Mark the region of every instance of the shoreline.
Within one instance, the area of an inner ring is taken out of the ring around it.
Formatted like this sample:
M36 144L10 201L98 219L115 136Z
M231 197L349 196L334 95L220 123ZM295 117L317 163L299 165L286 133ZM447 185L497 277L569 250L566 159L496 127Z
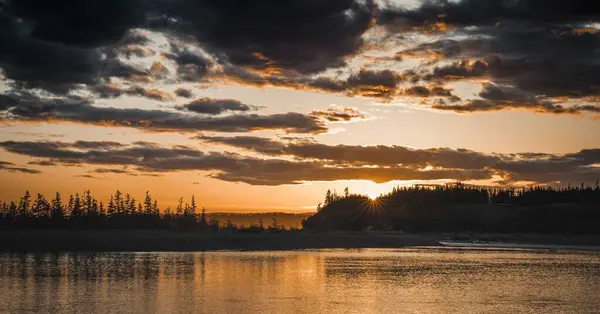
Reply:
M224 231L220 232L133 230L95 231L35 230L13 230L9 231L0 231L0 252L49 252L72 251L151 251L176 252L232 250L280 250L325 249L380 248L398 248L422 246L440 246L439 242L428 236L397 233L372 233L332 232L328 233L287 231L282 232L242 233Z
M59 230L0 230L0 252L51 252L74 251L169 252L214 251L286 250L319 249L402 248L411 247L490 248L591 250L596 251L600 250L600 235L507 234L445 233L411 234L392 232L328 232L294 231L251 233L244 233L225 231L213 232L156 230L87 230L83 231Z

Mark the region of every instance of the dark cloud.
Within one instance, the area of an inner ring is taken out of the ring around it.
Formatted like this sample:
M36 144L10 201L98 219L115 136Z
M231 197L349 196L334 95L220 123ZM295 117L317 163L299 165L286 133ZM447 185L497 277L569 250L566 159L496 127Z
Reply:
M141 84L166 78L170 71L158 60L147 70L127 63L130 57L147 57L155 53L147 44L151 41L139 29L158 31L166 35L170 51L161 54L161 59L176 63L178 81L205 81L224 77L257 86L271 85L379 98L389 100L397 96L426 97L430 96L449 97L448 91L424 86L446 86L446 81L469 79L485 80L497 85L514 87L521 95L532 95L537 102L561 104L573 99L595 103L600 95L600 54L600 33L589 24L600 19L599 6L594 0L561 1L557 0L460 0L429 0L416 7L376 6L372 0L286 0L271 2L188 0L163 1L155 0L109 0L99 3L80 0L59 0L50 2L39 0L4 0L0 9L0 66L11 87L17 90L40 88L62 96L76 89L86 87L100 97L117 97L127 94L163 101L172 99L172 95ZM405 57L426 58L427 62L401 75L388 70L361 70L345 78L326 76L324 71L345 66L348 59L366 50L363 35L375 23L387 26L394 32L439 32L438 40L412 47L409 37L393 33L384 39L397 39L406 48L387 60L395 62ZM494 95L483 96L495 108L508 108L506 99L493 99ZM415 86L404 87L405 93L398 89L398 84L409 81ZM123 80L127 89L110 83ZM580 105L588 111L598 110L591 105ZM0 110L6 110L5 99L0 99ZM509 102L531 103L533 98ZM191 98L190 92L175 95Z
M62 95L81 85L93 86L107 82L104 78L117 77L133 80L151 80L151 75L163 75L166 68L153 66L149 71L138 69L119 60L118 55L144 57L155 55L154 51L147 46L148 38L132 29L147 28L163 32L168 36L171 51L161 56L176 62L179 79L189 81L203 80L216 60L220 63L262 71L268 68L288 69L297 73L316 73L330 68L344 66L346 58L359 52L363 42L362 35L372 24L376 8L372 1L332 0L300 2L293 0L279 1L275 3L246 2L235 0L215 1L201 0L156 1L152 0L110 0L96 3L82 0L62 0L50 2L37 0L5 0L0 8L0 66L18 88L41 88ZM202 46L208 55L188 46Z
M287 144L269 139L250 136L224 137L202 136L197 139L213 143L219 143L249 150L273 156L291 156L301 159L317 159L329 161L338 164L351 164L359 166L370 165L388 166L401 165L416 168L423 168L427 166L466 169L481 169L500 161L499 157L462 149L456 150L445 148L435 148L419 150L400 146L387 146L379 145L375 146L329 145L311 142L292 142Z
M192 94L191 90L183 88L177 88L179 89L175 90L175 94L180 97L184 98L188 98L188 99L193 97L193 92Z
M330 122L349 121L358 119L362 119L366 118L365 114L359 111L358 109L349 107L335 107L333 108L328 108L324 110L320 110L310 111L309 115L318 117L323 118Z
M383 168L367 168L356 166L344 166L332 167L326 163L322 162L303 161L299 162L280 159L264 159L244 157L237 154L227 153L205 153L189 148L140 147L136 145L132 145L107 151L103 150L92 150L82 151L74 148L74 143L54 142L20 142L9 141L0 143L0 147L9 152L39 158L50 158L57 161L70 163L132 166L142 172L163 172L200 170L207 171L217 171L211 177L223 180L262 185L296 184L302 181L323 181L357 179L372 180L376 182L385 182L393 180L424 180L446 178L453 178L463 180L486 178L490 176L490 172L484 169L461 170L451 169L424 171L401 166L392 166ZM115 173L109 170L100 171Z
M384 182L395 180L428 180L443 179L468 180L491 179L493 175L501 176L505 182L532 181L540 183L560 182L595 182L600 175L600 149L591 149L569 154L546 154L532 153L510 154L486 154L463 149L433 148L420 150L397 146L351 146L343 145L331 146L309 142L284 143L257 137L200 137L205 141L225 144L250 150L270 156L292 156L296 160L246 157L232 153L202 152L190 147L163 147L157 144L141 143L126 145L109 150L80 149L76 143L54 142L18 142L12 141L0 142L0 147L9 152L36 158L45 158L56 162L78 164L111 165L119 168L100 168L102 173L116 173L125 171L123 167L129 167L146 174L179 171L215 171L211 177L223 180L262 185L296 184L305 181L324 181L357 179Z
M71 144L72 148L85 149L94 149L107 150L122 147L125 145L118 142L110 141L84 141L80 140Z
M97 94L99 97L104 98L115 98L121 96L125 91L124 92L124 87L122 85L116 84L107 83L105 84L101 84L91 87L91 91Z
M337 0L311 1L300 2L292 0L277 1L276 3L266 2L246 2L234 0L215 1L199 1L183 0L174 3L171 15L181 21L177 26L179 32L192 34L210 50L233 64L262 69L272 64L303 73L312 73L343 65L345 57L358 51L362 43L361 36L371 25L375 8L372 1Z
M349 85L353 90L353 93L360 95L372 97L391 98L396 92L396 88L402 78L394 72L389 70L373 71L362 69L359 72L350 76L347 81Z
M89 149L82 149L81 145L76 142L72 143L43 141L44 142L25 142L7 141L0 144L6 151L38 158L47 158L57 162L76 164L80 164L84 163L91 164L118 165L124 165L141 164L155 160L182 157L201 157L204 153L188 147L177 147L166 149L156 144L148 145L144 143L134 143L130 145L114 146L113 149L106 149L104 142L99 142L98 145L87 145ZM104 149L96 149L92 147L100 147Z
M213 62L209 58L186 48L181 47L174 42L171 43L172 51L166 54L166 57L174 61L177 65L177 71L180 79L187 81L198 81L203 79L208 74L209 68L213 66Z
M469 100L460 104L447 104L443 101L432 106L434 109L452 111L461 113L486 112L515 109L534 111L538 113L555 114L580 114L585 112L596 113L600 113L600 107L592 105L580 105L564 106L548 100L538 99L532 94L526 94L518 89L512 87L502 86L490 83L484 83L479 95L482 99Z
M11 0L4 2L4 6L0 9L0 65L6 77L12 81L13 87L22 89L39 88L58 94L64 94L83 85L92 86L101 83L103 79L112 76L126 78L136 75L145 75L144 71L125 64L112 56L106 56L105 45L117 45L128 29L140 24L144 18L144 13L137 10L140 6L132 1L106 1L101 3L91 3L87 1L74 0L49 2L36 0L19 1Z
M116 174L129 174L130 172L126 170L122 169L114 168L98 168L93 171L94 173L107 174L105 173Z
M115 98L124 95L143 97L154 100L161 101L167 101L175 99L169 92L165 92L154 88L148 88L137 85L126 88L119 84L107 83L103 84L96 85L90 88L90 90L100 97L103 98Z
M41 173L41 171L33 169L25 168L17 166L13 163L4 161L0 161L0 171L4 171L15 172L30 174L37 174Z
M141 87L142 86L132 86L124 92L129 95L138 96L148 98L153 100L164 101L173 100L173 96L169 93L157 89Z
M99 179L99 178L92 175L86 174L82 174L84 175L76 175L73 177L77 177L91 179Z
M596 0L559 1L527 0L522 1L504 0L469 0L455 1L435 0L422 2L421 6L414 8L388 7L380 11L378 24L390 26L390 30L408 32L428 32L437 24L437 32L454 31L442 34L441 39L405 49L397 53L401 57L413 57L425 59L424 66L437 65L429 70L419 69L417 79L442 83L455 80L485 80L504 88L503 94L497 89L490 89L482 96L486 101L475 100L474 105L464 106L463 111L477 111L481 108L500 110L518 107L528 108L535 107L541 112L572 113L566 105L569 101L588 102L596 105L581 105L577 111L598 111L597 98L600 93L600 80L596 74L600 69L600 34L597 28L591 25L600 18L600 6ZM512 95L507 95L505 86L511 89ZM440 107L452 110L453 105ZM519 100L514 95L521 95Z
M104 107L94 106L87 101L75 98L41 99L30 94L20 95L19 103L10 105L4 113L9 115L6 119L35 122L46 122L63 121L96 125L131 127L154 131L176 131L181 132L204 131L237 132L244 132L262 130L283 130L290 133L309 133L314 134L323 133L328 130L321 120L315 117L298 113L286 113L266 115L249 114L212 117L203 117L193 113L184 113L175 111ZM240 108L244 105L235 101L228 100L215 103L222 105L221 109Z
M594 0L576 0L567 2L559 0L526 0L522 1L506 0L465 0L459 1L437 0L423 1L421 6L415 9L411 8L407 9L396 7L385 8L380 12L378 23L384 25L391 25L404 26L407 30L417 26L421 26L428 23L444 22L450 24L459 26L480 25L493 25L499 22L510 21L516 21L542 24L551 23L573 23L594 20L600 17L600 4Z
M416 86L412 86L408 88L404 89L404 95L408 96L417 97L452 97L453 95L451 90L446 88L437 86L428 87L417 85Z
M244 112L252 110L257 110L258 107L241 103L242 102L232 99L213 99L204 97L206 98L200 98L182 106L178 107L180 110L184 110L201 114L218 115L227 112Z
M55 166L59 165L55 163L50 161L44 160L42 161L32 161L27 163L31 165L44 166Z
M376 166L386 169L386 167L399 167L416 170L423 169L429 166L434 169L460 169L466 171L484 171L504 177L506 183L513 183L519 181L531 181L541 183L548 183L556 181L567 182L584 182L593 183L600 178L600 167L593 167L600 163L600 149L583 150L577 153L561 155L557 154L524 153L518 154L488 154L462 149L437 148L423 149L412 149L400 146L361 146L339 145L334 146L310 142L298 142L284 143L265 138L247 136L221 137L202 136L197 138L207 142L227 145L248 150L270 156L290 156L301 161L318 161L337 167L344 165L353 167Z
M313 90L322 91L330 93L341 93L351 96L358 96L380 98L386 101L396 96L398 84L406 79L401 74L388 70L373 70L361 69L357 72L351 74L345 79L326 76L319 76L315 77L308 75L297 74L286 76L269 74L261 75L238 68L229 68L223 73L227 78L241 84L261 87L266 86L273 86L304 90Z

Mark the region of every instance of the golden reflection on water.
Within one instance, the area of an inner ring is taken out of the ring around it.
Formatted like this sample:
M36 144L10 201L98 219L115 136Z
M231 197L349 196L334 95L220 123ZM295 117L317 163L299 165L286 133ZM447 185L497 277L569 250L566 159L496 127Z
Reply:
M600 311L600 254L592 252L555 252L536 250L401 249L397 250L334 250L271 252L142 253L0 254L0 312L105 313L194 313L245 313L249 312L276 313L446 313L452 312L469 313L498 312L591 313Z

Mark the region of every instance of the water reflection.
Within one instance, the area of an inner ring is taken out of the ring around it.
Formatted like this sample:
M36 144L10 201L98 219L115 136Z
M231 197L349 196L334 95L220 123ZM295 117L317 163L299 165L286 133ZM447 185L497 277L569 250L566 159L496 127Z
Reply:
M0 312L110 313L123 312L146 313L203 312L207 313L264 312L276 313L293 312L369 313L412 312L426 313L457 312L536 312L576 313L600 311L600 254L591 252L585 253L550 252L537 250L404 249L400 250L336 250L288 252L139 253L0 254Z

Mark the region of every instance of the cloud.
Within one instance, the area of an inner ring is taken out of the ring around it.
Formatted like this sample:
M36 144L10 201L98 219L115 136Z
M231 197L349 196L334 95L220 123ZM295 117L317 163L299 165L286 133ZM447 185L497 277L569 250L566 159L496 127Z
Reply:
M245 157L231 153L206 153L187 147L165 147L134 144L111 150L77 150L74 143L56 142L23 142L7 141L0 143L0 147L12 153L39 158L46 158L60 162L80 164L131 166L145 173L157 173L179 171L216 171L211 176L220 180L244 182L251 184L266 185L297 184L303 181L324 181L358 179L386 182L393 180L424 180L445 178L465 180L486 178L491 175L487 169L445 169L425 171L403 166L369 167L339 165L334 167L327 163L319 161L292 161L281 159L265 159ZM112 172L110 169L102 172Z
M242 102L232 99L214 99L203 97L205 98L199 98L187 104L177 107L182 110L193 112L201 114L216 115L231 111L236 112L244 112L258 109L258 107L241 103Z
M12 172L18 172L28 174L37 174L41 173L41 171L33 169L25 168L17 166L13 163L4 161L0 161L0 171L2 170Z
M428 87L417 85L413 86L407 88L403 90L404 95L408 96L417 97L449 97L458 98L452 94L452 90L442 87L438 86Z
M515 109L527 110L539 113L552 114L580 114L585 112L596 113L600 113L600 107L591 105L581 105L563 106L548 100L541 100L532 94L526 94L516 88L497 85L490 83L484 83L479 95L482 99L469 100L460 104L447 104L442 101L432 106L433 109L452 111L460 113L487 112Z
M495 1L464 0L460 1L424 1L418 7L389 7L381 8L377 23L388 27L391 32L427 33L435 29L438 34L431 38L435 40L404 49L396 54L401 57L418 58L424 60L417 70L416 80L444 84L450 81L463 80L486 81L497 86L510 87L516 94L527 95L527 99L499 99L490 94L481 95L486 101L471 99L475 104L462 107L455 105L437 107L450 110L455 107L465 112L477 111L481 108L492 108L498 110L535 107L540 112L567 113L587 111L597 112L600 92L600 80L596 74L600 69L599 58L600 45L598 28L594 23L600 15L600 6L597 1L588 0L564 1L546 1L538 0L516 1L507 0ZM565 109L569 102L587 102L575 110ZM438 24L446 26L435 28ZM549 104L555 104L549 110Z
M332 108L328 108L324 110L317 110L309 112L309 115L326 119L328 121L333 122L348 121L360 119L365 119L366 117L364 113L360 112L357 108L345 107L334 107Z
M139 86L133 86L125 91L126 94L131 95L149 98L150 99L161 101L173 100L173 96L170 93L161 91L157 89L146 88Z
M166 23L166 27L182 33L193 34L210 52L222 55L229 63L261 70L273 64L302 73L315 73L329 68L344 65L345 57L358 52L362 43L362 35L371 25L375 7L372 1L336 0L315 1L304 3L291 0L278 1L276 5L255 2L242 7L235 1L222 1L217 4L209 1L195 1L186 0L173 3L171 10L173 17L178 19L179 23L172 24Z
M502 159L494 155L489 155L463 149L455 150L447 148L413 149L401 146L388 146L380 145L374 146L328 145L314 142L298 141L287 143L280 142L265 138L249 136L222 137L214 136L199 136L200 140L212 143L217 143L245 149L272 156L292 156L301 160L312 160L317 159L331 162L335 164L350 164L358 166L365 166L369 165L386 166L402 165L417 168L424 168L428 166L458 169L481 169L491 165Z
M229 67L223 73L225 77L241 84L261 87L266 86L273 86L303 90L312 90L321 91L329 93L339 93L351 96L359 96L377 98L388 100L394 97L397 93L398 84L406 80L403 75L390 70L375 70L361 69L357 72L352 73L345 79L322 75L316 76L295 73L292 75L282 75L264 74L260 75L243 69Z
M501 0L422 1L416 6L392 6L389 1L358 0L280 1L276 4L255 2L192 0L165 1L143 0L106 0L101 5L82 0L59 0L50 5L40 0L6 0L0 9L0 67L10 87L16 91L39 89L58 95L72 95L74 91L89 90L97 97L111 98L129 94L161 101L172 100L175 96L143 83L179 83L183 81L218 83L228 80L255 86L269 85L391 100L397 97L451 97L443 87L448 81L473 80L514 88L521 94L533 96L540 104L550 103L563 105L574 100L585 102L583 111L595 111L600 96L599 59L600 44L598 28L592 24L600 16L598 3L591 0L558 1L528 0L523 1ZM394 57L379 57L389 63L390 69L369 62L364 53L382 47L398 49ZM391 71L398 65L404 69L403 58L425 59L420 63L402 74ZM485 98L495 109L510 109L505 100ZM147 59L151 56L161 58L149 67L142 66L138 59ZM143 32L153 32L164 36L165 42L157 43ZM191 93L180 91L174 95L191 99ZM380 27L373 29L376 24L387 28L388 34L380 35ZM356 73L356 61L367 63ZM414 86L398 86L408 81ZM527 103L533 100L509 101Z
M53 162L45 160L41 161L32 161L27 163L31 165L46 166L57 166L57 164Z
M131 81L151 81L153 77L163 77L170 71L160 62L155 62L149 70L125 63L125 59L150 57L157 53L147 45L153 40L138 31L141 27L166 34L170 50L161 54L162 58L175 63L178 79L185 81L204 81L212 68L226 65L259 71L283 68L295 73L310 74L345 65L346 58L359 53L363 42L362 36L373 23L376 7L372 1L332 0L304 3L293 0L279 1L276 6L258 3L247 4L241 11L239 2L226 0L216 4L211 1L197 1L109 0L96 5L83 0L58 0L51 5L39 0L3 1L0 10L0 38L4 44L0 48L0 67L16 89L40 88L56 94L65 94L82 87L90 87L110 83L111 76ZM157 93L147 93L140 89L138 94L155 98Z
M73 177L77 177L91 179L100 179L97 177L92 175L86 174L82 174L84 175L76 175Z
M499 22L510 21L539 23L537 24L556 23L575 23L592 19L600 15L600 6L595 0L576 0L567 2L561 1L532 0L522 1L500 0L469 0L455 1L435 0L433 1L423 1L420 7L414 8L389 7L382 9L379 16L378 23L384 25L404 26L407 30L413 27L429 23L442 22L458 26L481 25L494 25Z
M191 90L183 88L177 88L179 89L175 90L175 94L180 97L184 98L188 98L188 99L193 97L193 94Z
M210 68L214 66L213 62L209 58L184 47L179 46L173 40L171 43L171 52L165 54L166 57L174 61L177 65L177 71L180 79L184 81L190 81L192 82L204 79L208 73Z
M357 179L384 182L395 180L426 180L451 179L464 181L490 179L495 175L501 177L506 184L524 181L543 183L564 182L583 182L594 183L600 176L600 168L594 165L600 164L600 149L590 149L568 154L521 153L517 154L488 154L462 149L437 148L423 149L414 149L398 146L360 146L338 145L333 146L304 141L287 143L257 137L199 137L204 141L223 144L254 151L270 157L268 158L245 157L234 153L203 152L186 146L164 147L154 143L139 143L125 144L109 149L82 149L80 144L63 142L22 142L10 141L0 142L0 147L9 152L55 162L75 164L108 165L120 168L99 168L101 173L125 172L122 167L131 167L132 171L127 175L149 175L179 171L213 171L211 177L222 180L261 185L295 184L305 181L324 181ZM105 147L104 143L88 147ZM294 160L276 158L292 156ZM9 164L3 167L13 167Z
M398 83L403 79L395 73L389 70L372 71L361 69L358 73L351 75L348 79L348 83L353 90L353 93L366 96L387 98L391 97L395 94Z
M107 174L105 173L114 174L130 174L130 172L126 170L122 169L114 168L98 168L93 171L94 173Z
M289 133L302 133L317 134L327 132L327 127L316 117L298 113L285 113L266 115L249 114L212 117L204 117L193 113L189 114L176 111L105 107L94 106L86 100L70 98L43 99L30 94L21 94L18 100L15 96L6 106L5 119L27 122L50 122L61 121L106 126L132 127L152 131L190 132L197 131L244 132L263 130L283 130ZM214 100L187 107L188 111L193 110L215 111L229 109L243 109L246 105L230 100Z
M439 170L466 170L470 171L479 170L502 176L508 184L520 181L530 181L542 183L548 183L556 181L569 182L584 182L593 183L600 178L600 168L592 166L600 163L600 149L583 150L579 152L570 154L549 154L531 153L509 154L486 154L464 149L435 148L423 149L415 149L399 146L373 146L327 145L313 142L297 141L286 143L264 138L248 136L220 137L212 136L201 136L197 138L206 142L226 145L255 152L269 156L282 157L288 156L300 161L315 161L322 162L334 168L344 166L355 168L359 167L374 166L384 169L400 167L415 170L424 169L428 167Z

